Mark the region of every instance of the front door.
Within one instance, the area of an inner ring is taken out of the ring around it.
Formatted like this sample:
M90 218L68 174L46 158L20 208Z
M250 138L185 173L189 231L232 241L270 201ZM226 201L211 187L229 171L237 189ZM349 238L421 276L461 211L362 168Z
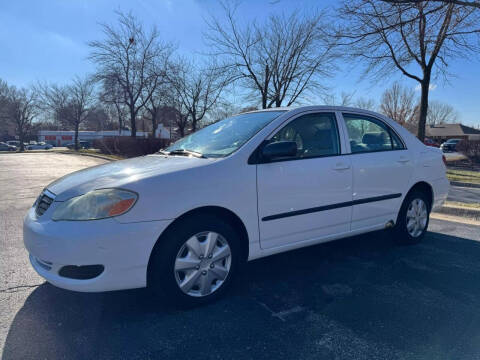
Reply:
M295 141L297 145L297 156L278 159L257 165L257 178L259 225L261 245L264 249L290 245L299 242L315 242L350 230L352 190L352 170L349 156L341 156L340 139L335 113L319 112L301 115L288 123L271 138L267 142L286 141Z

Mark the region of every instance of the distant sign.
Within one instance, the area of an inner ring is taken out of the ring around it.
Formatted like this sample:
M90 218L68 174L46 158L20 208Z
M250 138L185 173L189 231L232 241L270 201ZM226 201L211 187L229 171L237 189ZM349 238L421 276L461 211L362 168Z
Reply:
M72 135L63 135L62 138L62 140L72 140L73 136L72 138Z
M56 136L54 135L45 135L45 140L56 140Z

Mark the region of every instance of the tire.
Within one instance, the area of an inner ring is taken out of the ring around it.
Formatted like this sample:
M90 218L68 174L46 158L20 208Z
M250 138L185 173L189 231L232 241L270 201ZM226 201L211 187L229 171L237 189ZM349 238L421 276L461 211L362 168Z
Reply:
M405 198L398 216L397 223L394 229L396 243L407 245L416 244L422 240L428 228L431 205L429 200L425 193L418 191L413 191Z
M216 300L225 293L239 271L242 261L239 235L233 226L228 222L216 216L208 214L194 216L181 220L160 237L152 253L148 269L148 286L160 300L166 304L184 308L198 306ZM213 251L208 251L209 244L212 244ZM229 256L225 257L230 252Z

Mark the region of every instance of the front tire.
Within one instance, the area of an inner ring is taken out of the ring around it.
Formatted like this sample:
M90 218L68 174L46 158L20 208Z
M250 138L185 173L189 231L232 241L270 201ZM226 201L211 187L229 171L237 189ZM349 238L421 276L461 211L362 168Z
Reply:
M184 219L173 225L159 240L152 253L148 271L148 286L163 300L170 304L183 307L190 307L213 301L223 295L228 288L237 273L241 260L239 237L233 226L228 222L214 215L204 214Z
M422 191L413 191L406 197L402 205L394 231L395 231L395 240L401 244L415 244L421 241L425 235L428 227L431 206L428 198Z

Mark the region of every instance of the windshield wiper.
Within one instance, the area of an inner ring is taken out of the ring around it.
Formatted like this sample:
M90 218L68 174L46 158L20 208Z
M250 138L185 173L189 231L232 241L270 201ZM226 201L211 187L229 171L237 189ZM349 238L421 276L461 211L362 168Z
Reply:
M169 152L161 151L163 155L164 154L172 155L189 156L193 156L199 158L207 158L206 156L201 153L190 150L184 149L176 149Z

